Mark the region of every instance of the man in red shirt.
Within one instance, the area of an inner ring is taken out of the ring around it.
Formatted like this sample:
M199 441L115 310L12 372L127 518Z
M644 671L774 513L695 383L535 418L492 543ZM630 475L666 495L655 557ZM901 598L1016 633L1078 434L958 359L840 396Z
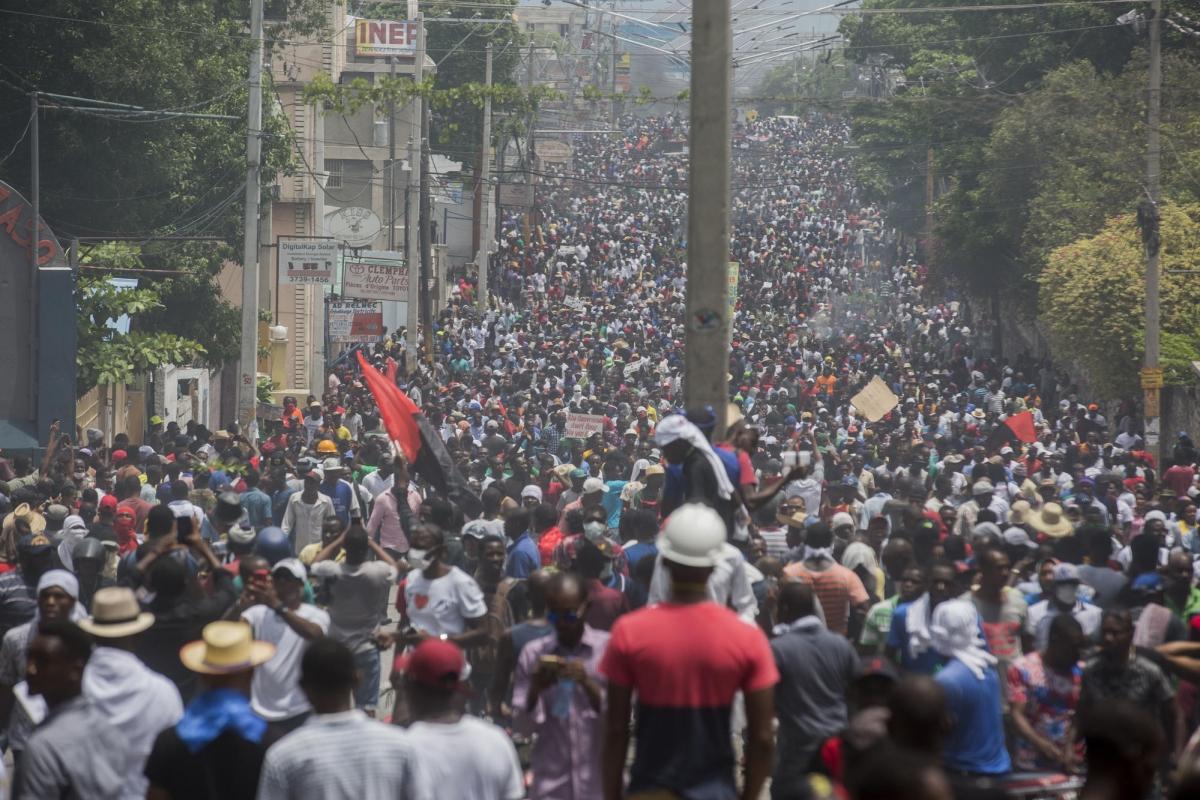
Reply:
M1163 483L1171 489L1177 498L1184 498L1195 480L1195 470L1191 465L1179 463L1169 468L1163 475Z
M552 565L555 547L563 540L563 534L557 525L558 513L553 505L544 503L534 508L531 515L531 525L543 567Z
M757 798L770 772L774 753L773 719L774 709L773 688L779 677L766 637L758 627L746 624L731 610L707 600L707 579L723 557L726 528L720 516L708 506L684 504L668 518L657 546L671 579L671 600L623 616L615 623L600 671L607 679L607 721L602 761L604 800L614 800L639 793L668 792L678 796L738 797L729 713L737 691L744 692L749 743L742 798ZM638 697L638 734L629 787L623 786L623 772L628 746L633 693Z

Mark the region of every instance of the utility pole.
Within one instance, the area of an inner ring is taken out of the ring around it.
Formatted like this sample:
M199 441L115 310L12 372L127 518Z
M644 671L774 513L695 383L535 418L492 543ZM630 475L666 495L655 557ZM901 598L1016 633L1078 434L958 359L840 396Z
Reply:
M525 175L525 191L528 204L524 217L524 239L527 248L531 245L532 225L534 210L533 183L533 166L534 132L535 118L532 108L526 118ZM525 76L525 85L527 96L531 93L533 82L533 70L534 46L531 42L528 52Z
M617 29L617 21L615 16L612 20L612 30L609 77L610 81L610 117L611 129L617 129L617 101L616 96L617 84L618 48Z
M396 248L395 226L398 216L395 209L395 175L396 153L395 110L395 99L389 99L388 108L388 142L389 152L388 195L388 250L394 252ZM394 81L396 73L395 55L388 58L390 62L389 76Z
M31 95L30 147L31 163L31 202L32 210L30 252L30 268L31 308L38 309L39 272L38 257L40 234L40 143L39 120L39 94L35 90ZM40 370L37 346L38 338L31 329L29 333L28 352L30 376L39 375L33 370ZM37 419L37 379L30 379L27 390L31 417ZM43 432L39 429L36 434L40 441Z
M717 415L717 437L723 434L728 395L729 327L733 324L727 313L729 239L731 60L730 0L708 0L693 4L693 15L688 216L685 365L685 402L688 408L711 404Z
M1147 198L1139 204L1138 218L1146 253L1145 347L1143 368L1140 375L1144 394L1145 444L1147 450L1161 465L1160 438L1160 393L1163 383L1163 373L1160 363L1160 303L1159 293L1160 271L1159 257L1160 241L1159 224L1160 170L1161 45L1162 0L1152 0L1149 24L1149 48L1146 177Z
M490 184L491 166L491 97L490 92L484 97L481 173L478 185L482 231L476 256L478 280L477 293L477 306L481 314L486 311L488 304L488 252L491 242L490 220L491 216L491 188ZM486 46L485 77L485 84L490 91L492 83L493 44L489 41Z
M433 364L433 330L430 291L430 284L432 276L432 257L430 187L429 173L430 169L430 151L428 141L429 113L429 103L422 103L421 120L421 167L419 205L419 243L420 247L419 294L420 306L419 310L426 348L426 363L430 368Z
M237 417L242 427L242 433L253 440L256 434L251 428L255 419L257 398L257 369L259 293L258 269L259 249L258 238L261 165L262 91L262 69L264 48L263 33L263 0L251 0L250 23L251 35L254 45L249 67L248 85L249 89L246 148L247 170L245 190L241 345L239 372Z
M418 334L420 303L420 235L412 235L412 203L406 200L406 224L408 282L406 326L406 344L408 355L405 360L408 375L415 374L418 367L420 338ZM419 96L414 96L410 107L409 176L406 193L408 199L415 182L419 185L421 181L422 113L423 99ZM413 79L419 85L423 80L423 65L426 49L426 34L423 21L423 14L417 13L416 20L418 30Z

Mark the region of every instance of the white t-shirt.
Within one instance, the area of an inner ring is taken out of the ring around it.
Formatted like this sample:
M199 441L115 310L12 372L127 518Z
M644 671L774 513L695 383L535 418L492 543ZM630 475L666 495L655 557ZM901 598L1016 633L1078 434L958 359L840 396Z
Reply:
M280 615L270 608L260 604L243 611L242 618L251 625L255 639L275 643L276 653L270 660L256 669L252 681L251 703L253 710L267 721L276 721L288 719L310 710L310 705L299 686L300 662L308 642L294 631ZM302 603L295 613L303 619L318 625L323 632L328 632L331 618L327 612L312 605Z
M408 742L419 770L418 781L422 786L416 797L436 797L440 800L518 800L525 796L523 777L515 748L506 734L495 725L470 716L463 716L458 722L450 724L415 722L408 729Z
M481 590L475 580L457 567L451 567L450 572L444 576L432 581L426 578L420 570L413 569L408 573L405 583L405 603L407 616L415 628L434 636L461 634L466 628L466 620L482 618L488 611Z

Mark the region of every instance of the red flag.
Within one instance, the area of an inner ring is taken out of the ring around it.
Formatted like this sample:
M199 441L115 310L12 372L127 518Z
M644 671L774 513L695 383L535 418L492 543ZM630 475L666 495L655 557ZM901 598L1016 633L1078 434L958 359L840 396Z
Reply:
M1004 423L1020 441L1027 443L1034 443L1037 439L1032 412L1027 410L1007 418Z
M384 374L390 383L395 384L398 370L398 364L393 358L389 356L386 361Z
M366 362L361 352L357 352L357 356L363 375L380 411L382 420L394 445L399 448L410 463L415 461L421 449L421 438L419 428L414 416L419 410L411 400L393 383L388 381L383 374Z

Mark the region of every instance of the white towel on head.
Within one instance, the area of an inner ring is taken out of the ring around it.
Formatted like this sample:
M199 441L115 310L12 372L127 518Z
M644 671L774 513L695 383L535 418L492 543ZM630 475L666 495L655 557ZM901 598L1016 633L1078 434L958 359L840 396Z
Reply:
M996 657L986 651L984 642L980 633L978 612L973 603L962 600L953 600L942 603L934 610L930 632L933 646L941 655L959 660L968 667L977 679L983 679L985 670L997 663Z
M701 452L708 461L714 472L718 485L718 491L722 499L732 499L734 488L722 462L707 439L697 426L680 414L673 414L660 421L655 430L655 442L661 448L674 441L682 439Z

